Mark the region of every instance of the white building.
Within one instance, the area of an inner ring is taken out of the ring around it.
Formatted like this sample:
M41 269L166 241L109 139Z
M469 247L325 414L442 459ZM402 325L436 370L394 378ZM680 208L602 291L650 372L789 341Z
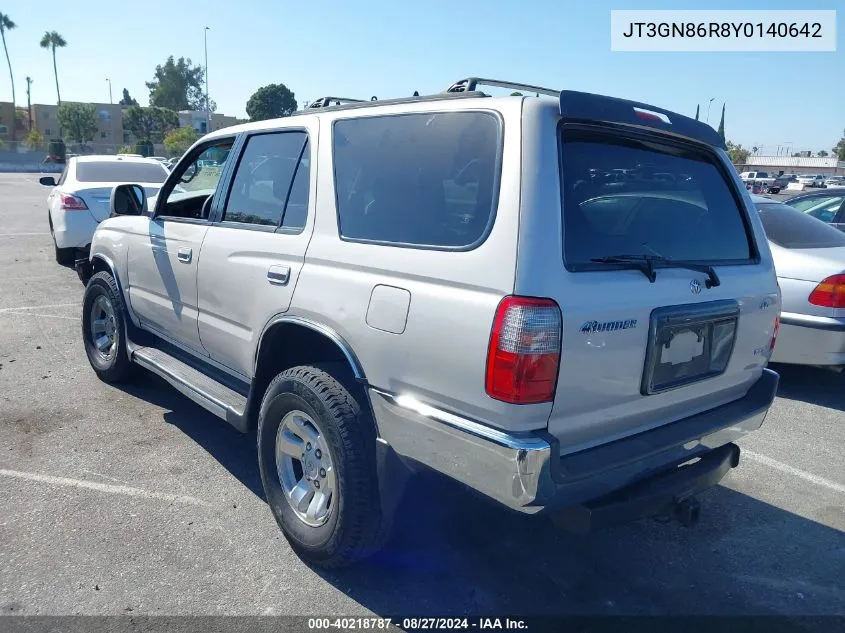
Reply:
M765 171L776 175L781 173L838 175L845 175L845 161L839 161L837 157L801 157L779 156L761 156L749 156L746 163L737 166L740 172L751 171Z

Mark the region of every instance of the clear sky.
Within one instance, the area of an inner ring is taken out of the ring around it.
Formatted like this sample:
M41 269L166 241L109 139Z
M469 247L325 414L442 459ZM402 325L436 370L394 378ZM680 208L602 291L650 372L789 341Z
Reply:
M698 102L703 120L711 97L710 123L717 126L722 103L726 102L726 138L774 154L777 146L789 142L793 149L830 150L842 135L845 122L845 45L839 34L836 53L635 53L610 51L610 9L666 9L839 9L837 29L841 34L845 7L841 0L729 0L609 2L605 0L361 0L357 2L287 0L111 1L81 0L35 4L30 0L0 0L0 11L8 14L19 27L6 35L15 77L18 105L26 103L26 75L32 76L33 103L56 103L51 54L37 45L44 30L57 30L69 43L57 53L61 93L65 100L108 102L107 77L111 78L116 103L124 87L145 106L149 93L144 84L168 55L189 57L196 63L203 64L203 27L207 25L210 94L221 113L245 117L245 101L259 86L280 82L292 89L300 102L325 95L385 98L438 91L464 76L485 76L635 99L693 116ZM10 101L11 92L4 64L0 74L0 100Z

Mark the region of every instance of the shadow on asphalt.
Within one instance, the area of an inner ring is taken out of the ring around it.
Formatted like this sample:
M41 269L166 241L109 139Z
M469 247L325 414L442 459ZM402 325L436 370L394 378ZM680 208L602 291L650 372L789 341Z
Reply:
M845 549L842 532L722 486L701 494L702 512L700 523L691 528L645 520L581 537L558 531L546 518L512 513L444 478L425 473L411 480L396 517L393 536L384 549L371 559L348 569L314 572L370 610L382 616L502 614L517 615L698 615L845 614L845 596L838 571L845 567ZM154 375L122 388L132 395L168 409L163 418L191 437L257 497L264 498L257 465L254 434L245 436L191 402ZM782 383L788 392L810 396L821 376L794 385L791 377Z
M796 365L772 364L771 368L780 375L780 379L777 396L829 408L845 411L845 373L837 373L829 370Z

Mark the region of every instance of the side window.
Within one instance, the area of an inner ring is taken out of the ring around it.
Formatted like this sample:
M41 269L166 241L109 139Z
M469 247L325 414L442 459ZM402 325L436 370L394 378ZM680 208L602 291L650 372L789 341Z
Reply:
M211 199L216 192L233 144L233 139L226 139L192 155L188 161L181 162L166 183L165 188L175 181L175 185L166 194L164 204L160 206L157 216L191 219L208 219Z
M292 199L295 179L299 171L305 172L306 185L304 202L300 200L297 204L303 227L307 202L307 169L297 169L304 148L307 144L307 133L299 131L269 133L251 136L248 141L238 164L221 221L278 227L281 223L286 202L290 194Z
M309 201L310 181L310 144L306 144L296 171L282 221L282 227L289 229L303 229L306 222Z
M499 187L500 125L495 115L483 112L445 112L385 116L340 120L333 125L334 173L340 234L347 239L439 248L471 247L480 241L492 220Z

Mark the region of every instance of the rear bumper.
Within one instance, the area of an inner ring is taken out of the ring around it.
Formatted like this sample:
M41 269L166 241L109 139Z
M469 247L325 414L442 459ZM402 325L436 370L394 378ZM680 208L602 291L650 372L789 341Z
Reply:
M83 248L91 244L92 238L98 223L89 210L80 210L78 211L61 211L52 213L53 231L57 247L62 248Z
M787 313L782 313L781 324L771 362L820 366L845 366L845 318L829 318Z
M557 441L546 432L509 434L423 404L412 398L370 388L371 400L380 436L401 456L436 470L514 509L529 513L581 505L645 481L660 482L660 497L681 496L690 489L690 473L696 473L694 491L716 484L739 457L707 458L710 454L760 427L774 398L779 376L767 368L744 397L730 403L646 432L576 453L561 456ZM699 457L695 470L676 467ZM632 513L650 510L652 505L640 504Z

